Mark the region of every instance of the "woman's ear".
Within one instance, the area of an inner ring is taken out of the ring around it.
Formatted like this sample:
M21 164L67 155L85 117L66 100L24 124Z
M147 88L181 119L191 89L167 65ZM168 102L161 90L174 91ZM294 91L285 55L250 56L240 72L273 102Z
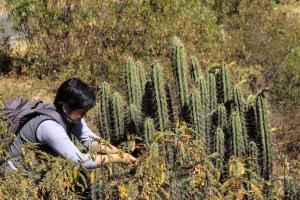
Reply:
M63 102L62 108L63 112L67 114L71 113L70 112L70 110L68 106L64 103Z

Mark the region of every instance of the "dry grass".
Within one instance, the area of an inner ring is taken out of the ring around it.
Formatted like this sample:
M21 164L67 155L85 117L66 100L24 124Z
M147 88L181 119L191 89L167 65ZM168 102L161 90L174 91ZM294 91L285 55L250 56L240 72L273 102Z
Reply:
M12 77L0 77L0 100L4 101L11 98L20 97L30 99L41 99L46 102L52 102L55 94L55 90L58 84L58 83L48 80L41 80L33 78L19 77L20 78Z
M3 0L0 0L0 13L3 12L7 11L6 10L5 5Z

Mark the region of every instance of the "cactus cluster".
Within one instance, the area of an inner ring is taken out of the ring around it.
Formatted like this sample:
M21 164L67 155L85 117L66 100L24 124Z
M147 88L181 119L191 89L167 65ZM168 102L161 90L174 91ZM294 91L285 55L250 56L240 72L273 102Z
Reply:
M156 130L163 131L174 129L176 120L184 120L196 134L192 138L202 140L210 153L217 152L219 157L215 163L217 168L223 173L228 175L227 162L233 157L251 157L251 167L261 174L265 179L269 180L272 174L272 150L271 139L265 100L262 95L252 95L244 102L241 84L232 86L229 67L224 64L213 65L207 73L202 72L195 56L191 58L188 66L184 46L177 37L173 40L172 57L172 67L174 74L174 85L166 83L163 71L159 64L155 63L151 68L149 79L145 76L145 71L141 63L137 63L132 59L128 59L125 69L125 75L127 90L127 102L117 93L111 93L109 85L105 83L101 86L99 109L99 122L101 135L116 144L125 139L128 134L135 134L144 139L146 146L150 147ZM178 112L173 110L178 106ZM176 91L169 91L173 87Z

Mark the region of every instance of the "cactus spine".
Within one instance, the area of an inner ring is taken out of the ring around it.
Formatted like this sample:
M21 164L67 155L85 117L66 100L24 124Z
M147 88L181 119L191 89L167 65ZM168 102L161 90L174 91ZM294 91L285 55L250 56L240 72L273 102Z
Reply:
M232 140L232 150L231 155L233 155L237 157L243 156L245 152L245 147L243 138L242 133L242 126L239 114L236 111L231 114L231 122Z
M172 61L172 62L174 73L176 80L177 93L179 94L179 110L181 114L183 114L185 108L188 104L188 87L186 74L187 74L186 70L187 70L186 64L186 60L184 47L180 40L178 38L174 38L173 44Z
M100 95L99 115L100 121L100 128L102 136L107 139L110 139L111 135L111 128L110 109L111 93L110 89L110 85L107 83L103 83L101 88Z
M222 174L224 167L224 157L225 153L224 138L224 134L221 128L218 128L215 134L215 153L216 151L219 155L219 159L216 162L216 169L217 167Z
M146 118L144 124L144 133L145 143L149 146L150 146L154 139L155 129L153 119L149 118Z
M168 109L167 99L165 89L165 84L162 70L158 64L154 64L152 68L152 76L154 91L156 110L157 110L156 113L160 130L164 130L168 125L169 122Z
M115 92L113 96L112 102L112 106L113 126L113 130L115 130L111 132L111 140L113 143L117 143L118 141L124 137L125 128L124 127L124 104L123 99L119 93Z
M259 125L259 133L261 142L262 158L262 176L267 180L269 180L272 173L272 154L271 133L268 119L267 115L266 104L264 99L260 94L257 98L256 103L258 115Z

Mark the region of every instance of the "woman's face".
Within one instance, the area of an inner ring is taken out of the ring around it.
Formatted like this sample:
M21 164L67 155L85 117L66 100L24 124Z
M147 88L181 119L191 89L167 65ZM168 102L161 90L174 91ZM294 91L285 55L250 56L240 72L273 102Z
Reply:
M72 122L73 123L80 123L82 118L85 116L89 109L79 109L73 110L69 109L69 107L64 105L63 108L64 111L67 116Z

